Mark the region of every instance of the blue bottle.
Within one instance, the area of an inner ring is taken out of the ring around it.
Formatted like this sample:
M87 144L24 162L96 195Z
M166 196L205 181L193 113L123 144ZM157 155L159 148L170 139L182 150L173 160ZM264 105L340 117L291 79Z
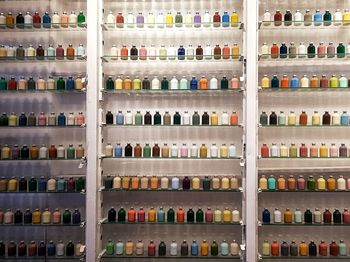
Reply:
M343 112L340 119L341 125L347 125L345 126L349 125L349 114L348 116L347 111L343 111Z
M184 60L185 58L185 47L184 49L183 45L180 45L179 49L178 50L178 60Z
M53 241L52 240L48 243L47 248L47 255L50 256L55 256L56 254L56 247Z
M275 180L274 176L270 176L268 179L268 189L271 190L276 190L276 178Z
M119 125L123 125L124 123L124 116L122 112L123 111L118 111L117 115L116 116L116 124Z
M262 213L262 222L265 224L270 224L270 213L268 209L266 208L265 207Z
M283 42L280 47L280 58L287 58L288 53L288 49L285 43Z
M41 192L46 192L47 190L47 184L46 180L44 176L41 176L38 182L38 191Z
M227 242L225 241L227 240L223 240L223 243L222 241L220 247L221 251L221 255L224 256L228 256L229 254L229 246Z
M173 191L174 190L178 190L179 188L179 178L177 177L173 177L171 181L173 183L171 183Z
M44 20L42 20L43 22L43 27L46 28L51 28L51 18L48 12L45 12L45 14L42 19Z
M81 214L79 210L77 209L75 209L72 215L72 224L80 224L81 222Z
M75 80L74 82L73 77L68 77L68 79L66 81L66 90L74 90L75 88Z
M293 88L299 88L299 80L296 75L293 75L293 76L290 81L290 87Z
M117 143L114 149L114 155L117 159L118 158L122 157L122 152L123 150L120 144L118 143Z
M27 117L23 111L19 117L18 124L20 126L27 126Z
M198 245L196 241L197 240L193 240L192 244L191 245L191 255L194 256L198 256Z
M323 21L323 17L321 13L320 14L320 10L316 10L316 12L313 17L314 23L315 26L319 26L321 25Z
M277 79L277 75L274 75L272 79L271 80L271 88L278 88L280 87L280 83L278 77Z
M157 222L160 223L165 222L165 210L164 212L163 207L160 207L157 212Z
M57 122L58 126L65 126L66 124L66 117L63 112L60 112L59 117L58 115Z
M57 181L57 191L60 192L65 192L66 190L66 180L62 177L60 177Z
M190 90L197 90L198 88L198 81L195 76L192 76L192 79L190 81Z
M115 254L118 255L123 255L124 249L124 243L120 240L119 239L115 246Z
M227 11L224 11L224 14L222 16L222 26L225 27L229 27L230 23L230 17Z

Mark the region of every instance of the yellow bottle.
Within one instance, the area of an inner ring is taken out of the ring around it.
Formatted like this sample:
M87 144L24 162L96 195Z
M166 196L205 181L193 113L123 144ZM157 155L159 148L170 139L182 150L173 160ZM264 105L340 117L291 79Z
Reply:
M126 176L122 178L122 189L129 189L130 181L130 177Z
M13 112L12 112L9 117L8 120L8 126L17 126L17 115Z
M266 256L270 256L270 245L268 241L266 240L265 239L262 245L262 255Z
M288 125L292 126L296 125L296 116L294 112L292 110L288 116Z
M51 213L47 207L44 212L42 214L42 223L45 224L50 224L51 222Z
M232 214L230 210L228 208L225 208L224 212L223 210L223 222L228 223L230 223L232 218L231 214Z
M148 189L148 178L145 176L144 175L141 179L141 181L140 185L141 183L140 188L143 189Z
M8 159L10 159L11 155L11 151L10 147L6 144L2 147L1 154L1 156L3 160Z
M335 191L336 189L336 181L334 177L332 176L330 176L327 180L327 189L330 191Z
M240 52L239 47L237 43L234 43L232 48L232 52L231 52L233 60L234 59L238 59L240 55Z
M328 148L325 144L321 144L321 146L319 150L319 156L322 158L327 158L328 156Z
M212 112L210 119L211 121L211 125L218 125L218 116L216 112L214 112L216 111Z
M207 240L203 240L203 242L201 244L201 255L204 256L208 256L209 252L209 246L207 242L205 241Z
M16 178L14 177L12 177L8 182L8 191L15 192L13 191L17 191L17 186L18 182Z
M174 24L173 20L173 16L171 12L168 12L166 16L166 27L170 27L169 28L173 27L173 22Z
M268 75L264 75L262 79L261 80L261 88L264 89L269 89L270 87L270 79L266 76Z
M314 114L312 116L312 125L320 125L320 116L318 112L319 111L314 111Z
M195 190L199 190L200 188L200 179L198 177L194 177L192 180L192 189Z
M338 88L339 86L339 82L338 78L334 75L332 75L332 76L329 80L329 87L332 88Z
M320 176L317 180L317 190L321 190L320 191L326 190L326 181L323 176Z
M236 11L234 10L231 15L230 19L231 23L231 27L238 27L239 21L239 17Z
M220 148L220 158L227 158L228 156L228 148L226 144L222 144L222 146Z
M156 222L156 212L154 208L152 206L148 211L148 222Z
M202 144L201 148L200 146L200 158L207 158L207 148L205 144Z
M39 209L35 209L35 210L32 214L32 223L35 224L40 224L41 222L41 215L42 215Z
M123 89L123 81L120 77L119 75L115 81L115 88L116 90L120 90Z
M350 25L350 14L349 9L345 9L342 17L343 19L343 25Z
M266 190L268 189L267 184L267 180L265 175L262 175L260 179L259 180L259 188L262 190Z
M131 255L133 254L134 247L134 243L130 240L128 240L125 246L125 254L130 256Z
M137 75L136 77L133 81L133 89L136 90L140 90L141 88L141 81L138 77Z
M225 190L229 189L230 185L230 182L228 177L223 177L221 180L221 189Z

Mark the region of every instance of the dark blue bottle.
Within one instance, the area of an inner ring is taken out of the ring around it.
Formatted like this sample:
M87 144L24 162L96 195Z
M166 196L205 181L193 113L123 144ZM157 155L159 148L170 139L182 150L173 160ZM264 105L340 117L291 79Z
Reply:
M227 11L224 11L224 14L222 16L222 26L225 27L229 27L230 23L230 17Z
M46 185L47 185L45 177L41 176L38 182L38 191L41 192L46 192Z
M77 209L75 209L72 215L72 224L80 224L81 222L81 215L79 210Z
M74 82L73 77L69 77L66 81L66 89L69 90L74 90L75 88L75 80Z
M31 224L32 222L32 214L30 210L28 209L27 208L23 216L23 223L26 224Z
M18 124L20 126L27 126L27 117L23 111L19 117Z
M278 88L280 87L279 80L277 77L277 75L276 76L275 74L271 80L271 88Z
M178 60L184 60L185 58L185 50L183 46L184 45L180 45L179 49L178 50Z
M198 88L198 81L195 76L192 76L192 79L190 81L190 90L197 90Z
M280 58L287 58L288 49L285 43L283 42L281 46L280 47Z
M59 116L58 117L58 121L57 119L58 126L65 126L66 124L66 117L63 112L60 112Z
M47 256L55 256L56 254L56 247L53 241L51 240L47 246Z
M192 244L191 245L191 255L194 256L198 256L198 245L196 241L197 240L193 240Z
M43 17L43 27L46 28L51 28L51 18L48 12L45 12L45 15Z
M262 222L265 224L270 224L270 213L268 209L266 208L264 208L264 211L262 213Z

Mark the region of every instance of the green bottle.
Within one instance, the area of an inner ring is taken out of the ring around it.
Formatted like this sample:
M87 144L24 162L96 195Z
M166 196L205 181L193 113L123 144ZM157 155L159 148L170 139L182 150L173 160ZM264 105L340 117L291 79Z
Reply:
M307 181L307 189L311 191L314 191L316 188L316 182L313 176L309 176L308 180Z
M7 114L4 112L0 117L0 126L8 126L9 119L8 118Z
M330 12L328 11L330 10L326 10L324 15L323 17L324 25L327 26L331 25L332 21L332 16Z
M140 112L141 111L137 111L137 113L135 115L135 125L142 125L143 123L143 118Z
M0 80L0 90L7 90L7 82L5 78L3 77L1 77Z
M192 125L200 125L200 116L196 110L192 116Z
M314 58L316 54L316 49L313 43L311 42L310 41L308 48L307 47L307 52L308 58Z
M62 223L65 224L71 224L71 213L69 209L65 209L64 213L63 211L62 219Z
M168 90L169 88L169 81L168 81L166 76L164 76L162 81L161 82L161 90Z
M291 147L289 149L289 157L294 158L296 158L298 156L297 153L298 150L295 144L291 144Z
M124 208L122 207L121 207L118 212L118 222L123 223L126 221L126 212Z
M174 223L175 221L175 212L171 206L167 212L167 222L170 223Z
M200 223L204 222L204 213L202 209L200 208L199 207L196 213L196 223Z
M82 192L80 191L85 190L85 179L83 177L79 177L76 181L76 191L78 192Z
M337 58L344 58L345 56L345 47L342 42L340 42L337 48Z
M64 77L59 77L56 83L56 86L57 90L63 90L67 89L65 87L65 82L63 78Z
M178 113L180 112L176 112L173 117L173 124L176 125L181 125L181 115Z
M35 90L36 88L36 83L33 78L34 77L29 77L28 81L27 82L28 90Z
M226 76L223 76L222 80L221 81L221 89L228 89L229 84L228 80Z
M81 27L85 27L85 23L86 21L85 16L83 12L84 11L80 11L77 17L78 26Z
M74 256L75 251L75 247L72 241L70 240L66 246L66 256Z
M161 125L161 120L162 118L159 112L160 111L156 111L156 112L153 117L154 117L154 122L153 120L154 125Z
M211 256L218 256L218 248L219 250L217 242L214 240L213 239L213 243L212 243L210 248Z
M67 149L67 159L75 159L75 149L71 143Z
M106 255L114 255L114 242L113 244L112 240L108 240L107 244L106 245Z
M33 177L32 176L28 183L28 191L31 192L37 192L37 180Z
M106 84L105 89L108 90L114 90L115 86L114 87L114 82L112 78L112 76L109 76L106 82Z
M143 157L147 158L151 157L151 148L147 142L143 148Z

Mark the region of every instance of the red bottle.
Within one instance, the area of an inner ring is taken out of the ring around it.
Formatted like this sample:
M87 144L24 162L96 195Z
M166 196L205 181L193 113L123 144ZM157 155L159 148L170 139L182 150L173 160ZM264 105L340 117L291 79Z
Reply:
M307 125L308 121L308 117L305 111L302 111L302 112L299 117L299 125Z
M182 208L178 208L180 209L177 211L177 222L179 223L183 223L184 221L185 213L183 209Z
M339 247L334 240L333 240L331 244L330 245L330 256L338 256L339 254Z
M213 221L213 213L211 209L211 208L208 207L206 212L205 213L205 222L210 223L214 222Z
M51 145L50 149L49 147L49 152L48 156L49 154L49 159L53 159L57 158L57 147L56 149L55 145Z
M276 12L274 16L274 24L275 26L279 26L282 25L282 15L280 11L281 10L276 10Z
M145 222L145 212L143 208L141 206L137 213L137 218L138 222Z
M8 90L17 90L17 82L15 78L14 77L10 77L12 78L8 81Z
M122 14L122 12L118 12L118 14L116 18L116 22L118 26L118 27L122 27L124 23L124 18Z
M215 13L213 17L213 20L214 26L217 25L215 26L220 26L221 18L221 17L218 11L215 11Z
M264 158L268 158L269 156L269 147L265 144L263 144L261 148L261 157Z
M327 245L324 240L321 240L321 243L319 245L319 256L327 256Z
M300 148L299 149L299 155L300 157L307 158L308 156L308 148L304 145L306 144L301 144Z
M33 27L37 28L41 28L41 18L38 12L35 12L33 16Z
M275 239L271 245L271 255L274 256L279 256L279 245L277 241Z
M322 77L320 81L320 87L323 88L328 88L329 86L329 81L326 77L326 75L322 75Z
M332 222L332 213L328 210L330 209L326 208L323 214L323 223L326 224L331 224Z
M344 209L344 211L342 215L343 217L343 223L346 224L350 224L350 211L349 213L348 209Z
M156 252L156 247L153 241L154 240L151 240L148 246L148 256L155 256Z
M56 59L61 60L65 59L64 58L64 52L65 52L63 47L61 46L63 45L58 45L58 47L56 49Z
M275 43L274 42L271 48L271 58L278 58L279 56L279 48L277 44Z
M31 241L31 242L28 246L28 256L32 257L37 255L37 246L35 242L36 241Z
M132 223L136 221L136 212L132 206L128 211L128 222L131 222Z

